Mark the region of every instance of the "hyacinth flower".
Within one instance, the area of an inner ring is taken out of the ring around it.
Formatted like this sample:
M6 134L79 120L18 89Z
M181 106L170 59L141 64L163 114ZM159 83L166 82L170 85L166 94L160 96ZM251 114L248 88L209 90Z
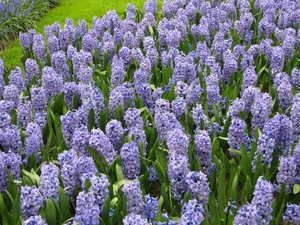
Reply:
M6 152L11 151L15 153L19 152L22 147L22 144L20 130L13 124L12 124L4 130L1 130L1 134L0 141L4 151Z
M46 98L45 89L44 91L43 87L32 87L30 90L31 102L35 111L36 112L40 112L45 110L46 108L47 103Z
M0 162L0 167L1 173L0 171L1 177L0 188L0 192L5 192L7 188L8 180L8 173L11 173L13 176L14 180L21 180L21 170L20 168L21 164L22 164L20 155L14 153L10 151L6 153L2 152L0 154L0 158L1 164Z
M72 150L66 150L58 155L58 159L60 163L60 173L63 183L63 184L66 189L66 193L68 197L72 196L75 192L75 186L79 184L79 180L75 165L76 161L78 158L76 151Z
M22 216L25 220L31 217L32 216L36 216L38 215L38 211L40 207L43 207L43 197L39 190L36 186L23 186L21 187L20 204L22 215Z
M158 212L158 199L154 197L151 197L150 194L148 194L144 196L145 205L144 216L152 223L154 223L155 218L156 219Z
M142 216L135 213L131 213L127 215L126 215L124 219L123 220L123 224L126 225L133 225L137 224L142 225L150 225L147 220L148 219L143 218Z
M33 118L32 109L32 105L31 101L28 100L28 97L23 97L22 101L19 104L17 108L17 119L18 125L22 128L26 128L29 122L31 122Z
M121 122L116 120L111 120L106 124L105 131L106 136L108 137L114 148L119 153L123 143L123 135L125 131L123 127ZM126 114L126 112L124 117L125 119Z
M130 128L127 135L129 138L130 139L135 142L139 145L141 143L143 147L143 156L146 157L146 153L147 145L148 145L145 132L142 128L138 126L139 127L134 127Z
M209 195L210 191L209 184L207 177L205 174L199 171L199 172L190 171L187 175L185 179L186 185L187 183L187 188L190 192L193 199L197 199L199 203L203 204L207 204L208 203Z
M194 199L189 201L183 205L182 210L181 219L180 217L179 225L192 224L201 224L201 223L205 218L205 210L202 204L196 201L198 200Z
M99 225L100 223L100 210L92 192L88 192L86 193L82 191L78 195L76 199L76 213L73 221L77 224L82 224Z
M172 111L175 115L178 120L180 120L181 116L185 114L186 115L187 115L187 111L186 104L187 106L186 100L182 97L177 96L175 100L173 101L172 102Z
M47 99L50 99L50 97L62 91L63 87L63 78L61 74L57 74L52 67L49 67L47 66L42 69L42 87L44 88L46 95Z
M109 138L98 128L99 129L93 129L91 130L88 142L88 145L94 149L98 154L99 156L103 156L108 164L110 165L113 162L117 155L117 153L112 144Z
M62 132L64 139L65 142L68 147L72 147L71 146L73 143L73 135L75 131L75 130L79 125L79 118L78 118L76 113L71 111L68 111L66 114L60 117L61 123Z
M201 167L206 173L211 164L212 158L212 146L210 137L207 131L205 130L197 130L195 136L194 135L195 142L194 140L195 146L195 157L198 156L200 161Z
M93 157L84 156L80 156L79 158L74 161L76 174L79 180L85 173L89 173L96 174L98 171L96 167L93 159L91 158Z
M24 82L21 69L18 67L16 67L11 73L9 76L9 85L15 85L18 89L18 93L21 93L23 91L24 87Z
M293 159L293 160L296 166L296 170L295 175L296 173L295 179L295 183L296 183L300 184L300 172L299 174L300 170L300 146L298 145L297 144L294 150Z
M36 60L28 58L25 63L25 72L26 70L25 77L25 85L27 85L31 84L33 77L35 76L36 81L35 84L39 83L37 82L40 77L39 76L39 68Z
M295 164L294 159L293 157L280 157L280 163L278 168L278 172L276 176L276 180L279 185L283 183L287 184L286 185L286 189L287 193L291 193L292 188L295 182L295 177L297 176L296 172L297 166L297 164ZM277 188L280 189L280 187Z
M161 98L157 100L156 99L155 105L155 109L154 107L155 114L166 112L170 112L170 105L169 101Z
M231 116L232 117L238 117L239 113L244 111L245 107L245 102L241 99L238 98L234 100L231 104L227 113L227 117Z
M188 154L188 149L190 142L189 137L180 129L176 128L173 130L168 131L166 137L165 137L167 145L169 150L167 151L170 153L179 154L185 156L189 155Z
M44 163L43 163L41 167L40 187L40 192L43 194L45 202L46 201L48 201L50 197L54 198L58 203L58 192L59 186L58 173L58 169L55 164L51 163L48 164Z
M33 36L33 40L32 49L35 56L44 63L46 63L46 52L44 43L44 39L42 35L40 34L36 34Z
M251 107L252 121L252 127L253 133L257 127L261 129L262 129L264 125L268 119L272 109L272 97L267 93L257 93L254 98L254 101Z
M168 158L168 172L167 170L168 177L170 181L172 193L172 197L177 200L181 200L183 195L187 190L187 186L185 182L185 179L189 171L188 168L189 165L187 156L170 152Z
M126 206L127 212L128 214L133 213L138 214L143 213L145 206L142 195L142 192L140 188L140 183L138 179L135 179L131 182L125 183L122 188L123 193L124 192L126 199Z
M233 117L231 124L229 128L228 135L228 143L230 147L230 148L239 150L241 149L241 145L243 142L244 135L244 131L246 127L246 123L241 119L236 117L234 119Z
M257 211L255 220L257 224L268 225L271 220L272 220L272 215L271 215L273 208L272 210L273 194L274 190L273 186L270 182L266 181L261 177L259 177L255 186L254 191L254 196L251 204L255 206L256 210Z
M132 141L131 142L124 144L121 149L120 155L122 164L121 163L123 173L125 178L128 179L133 179L137 178L140 174L140 168L141 166L140 161L140 157L139 159L140 154L137 143L136 143Z
M23 225L47 225L46 221L39 215L35 215L37 216L32 216L30 217L21 224Z
M76 128L74 129L74 133L72 138L73 142L72 141L71 147L81 155L86 155L88 154L87 149L88 143L89 145L90 134L86 126L82 126L78 128Z
M282 216L284 222L290 221L288 222L295 224L299 224L300 222L300 207L299 205L287 203L287 207L285 211Z
M247 203L241 207L238 211L235 217L234 218L233 224L236 225L243 225L256 224L256 216L257 214L256 207L252 204Z

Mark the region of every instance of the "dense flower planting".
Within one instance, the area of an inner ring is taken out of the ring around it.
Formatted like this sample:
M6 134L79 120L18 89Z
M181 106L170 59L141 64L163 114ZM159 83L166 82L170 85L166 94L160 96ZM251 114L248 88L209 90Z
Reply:
M17 36L20 31L25 32L29 29L35 27L35 23L40 20L41 17L52 8L56 6L61 0L1 0L0 3L0 49L4 48Z
M56 22L45 27L45 38L34 30L19 34L20 41L23 51L22 66L8 72L0 59L0 224L83 224L87 225L108 224L156 224L160 225L213 224L246 224L300 224L300 116L299 112L300 106L300 30L300 2L295 0L231 0L223 1L185 0L163 1L162 13L158 12L156 0L146 0L143 10L137 9L132 4L128 4L125 18L121 19L113 10L100 18L94 17L91 29L83 19L75 26L73 20L68 18L63 26Z

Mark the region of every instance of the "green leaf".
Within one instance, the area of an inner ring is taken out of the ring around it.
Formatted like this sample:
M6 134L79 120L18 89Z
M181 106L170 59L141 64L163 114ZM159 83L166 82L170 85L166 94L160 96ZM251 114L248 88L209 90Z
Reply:
M6 207L6 205L3 198L2 194L0 192L0 213L2 216L3 220L4 220L8 222L8 224L12 224L12 220L11 215Z
M220 170L218 180L218 196L220 208L221 216L224 220L226 216L224 212L223 212L226 207L226 201L225 186L226 188L225 181L225 166L223 165Z
M65 192L63 188L60 185L59 190L59 201L60 211L61 223L62 223L71 217L69 207L68 200Z
M211 192L210 191L209 198L209 207L210 211L209 209L211 216L210 214L211 223L209 224L217 225L221 224L220 223L219 213L216 200L214 194Z
M293 189L293 194L298 194L300 191L300 184L294 184Z
M123 181L124 179L124 177L122 169L120 166L121 165L116 164L116 170L117 180L119 181Z
M102 218L104 222L108 223L109 219L110 206L111 200L110 202L110 198L108 195L107 198L105 200L102 208L101 217Z
M46 204L46 222L49 224L57 224L57 217L58 215L56 213L56 207L53 199L51 198L50 197Z

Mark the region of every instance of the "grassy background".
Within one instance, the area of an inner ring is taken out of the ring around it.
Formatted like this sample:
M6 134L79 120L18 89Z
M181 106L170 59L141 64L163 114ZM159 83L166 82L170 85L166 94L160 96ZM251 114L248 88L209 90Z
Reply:
M59 6L53 9L45 15L39 23L37 23L35 29L40 33L44 34L44 25L50 25L56 21L60 23L62 27L66 18L72 18L76 26L78 21L78 20L82 19L86 20L87 24L91 26L93 16L97 16L100 17L110 10L114 9L121 17L126 10L126 8L128 3L132 3L138 8L143 6L145 0L81 0L61 0ZM3 60L5 65L8 69L12 69L20 63L20 58L22 54L22 50L19 43L19 39L15 39L6 50L0 52L0 56ZM162 0L158 0L159 7L161 8Z

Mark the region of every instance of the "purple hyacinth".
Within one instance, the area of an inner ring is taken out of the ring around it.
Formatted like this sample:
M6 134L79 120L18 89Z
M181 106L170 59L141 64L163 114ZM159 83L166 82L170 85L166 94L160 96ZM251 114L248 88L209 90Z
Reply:
M106 161L109 165L113 162L117 155L117 153L112 144L109 138L98 128L99 129L93 129L91 130L89 139L88 143L98 154L99 155L104 157Z
M187 186L185 182L185 179L189 171L188 168L189 164L188 161L188 157L181 154L178 154L170 152L168 158L168 172L167 170L168 177L170 181L172 193L172 197L177 200L181 200L183 196L183 195L187 190Z
M268 119L272 109L272 97L267 93L257 93L254 98L254 101L251 107L252 121L252 127L253 133L257 127L261 129L262 129L265 123Z
M97 204L93 194L92 192L85 193L84 191L80 192L76 199L76 213L74 219L75 224L80 224L99 225L100 223L100 210L98 204Z
M89 139L91 135L90 134L86 126L80 126L82 127L75 128L74 131L72 139L73 141L71 147L80 154L83 155L87 155L88 153L86 147L87 147L89 143Z
M201 224L201 223L205 218L205 210L202 204L197 201L196 199L191 199L193 200L189 200L186 204L185 202L182 208L181 217L179 223L179 225L192 224Z
M278 172L276 176L276 180L278 184L286 183L286 187L287 193L291 193L293 186L295 182L295 177L297 176L296 171L297 166L294 161L294 158L292 157L280 157L280 163L278 167ZM277 188L280 189L280 187Z
M268 167L270 167L270 163L271 165L273 151L275 147L275 140L274 136L271 131L270 131L263 133L258 139L258 145L256 153L255 151L255 156L253 161L252 164L252 169L255 170L255 166L258 155L261 154L261 161L267 163Z
M74 99L73 99L76 95L79 98L80 95L78 85L74 82L65 82L63 88L64 96L64 100L70 110L72 108L74 103Z
M239 150L241 149L241 145L243 142L244 136L244 132L246 125L246 124L242 119L238 118L233 118L231 124L229 128L228 135L228 143L230 147L230 148Z
M25 67L26 73L25 83L27 86L31 83L34 76L35 76L36 80L36 81L35 85L36 84L39 78L39 68L36 60L35 60L28 58L25 63Z
M75 164L75 168L77 175L77 176L79 179L86 173L91 173L96 174L98 171L96 167L93 159L92 158L92 157L85 156L81 156L74 162Z
M138 145L134 142L130 141L132 142L127 143L122 146L120 154L122 163L122 168L124 176L127 179L133 179L139 176L140 172L140 168L141 166L140 161L140 157L139 159L140 153L138 147Z
M0 112L0 129L5 130L11 123L11 117L8 113L4 112Z
M227 113L227 117L231 116L234 117L238 117L239 113L244 111L245 107L245 103L242 99L236 98L231 104Z
M276 88L277 92L278 99L279 105L283 110L285 110L291 105L293 97L292 92L292 84L291 86L290 82L284 82L284 81Z
M21 187L20 204L22 215L25 220L31 217L31 216L35 216L38 215L38 211L40 207L43 207L43 199L42 195L39 191L39 189L35 186L23 186Z
M292 126L293 128L294 142L298 142L300 133L300 95L299 93L295 95L293 100L293 104L290 112L291 116L290 119L291 117Z
M59 178L58 180L58 169L55 164L51 163L48 164L44 163L43 163L41 167L40 187L40 191L43 195L46 202L51 197L53 197L58 203Z
M204 121L205 125L208 123L208 119L206 115L205 116L204 111L201 104L197 104L194 108L193 106L192 113L192 117L196 126L199 127L201 126L201 118Z
M243 77L242 90L242 94L243 92L246 88L247 88L251 86L255 87L258 77L254 69L254 67L249 67L251 68L247 68L244 72Z
M255 186L254 192L254 196L252 200L252 204L256 207L257 212L256 217L256 223L263 225L268 225L271 220L272 220L272 215L271 215L273 208L272 210L273 195L274 189L272 184L261 177L259 177Z
M292 57L294 53L295 44L296 40L295 37L291 36L286 36L288 37L285 37L282 47L282 49L284 53L286 60L289 61Z
M300 89L300 70L296 68L295 67L292 71L291 78L291 82L299 91Z
M193 199L194 198L197 199L199 203L203 204L207 204L208 203L209 195L210 191L209 184L207 177L204 173L200 172L201 171L197 172L192 171L188 173L185 179L185 181L187 185L187 187L191 194Z
M300 222L300 205L293 204L289 203L287 203L287 207L285 211L282 216L284 222L286 223L288 220L291 223L295 224L299 224Z
M190 105L199 103L200 98L202 93L203 93L203 90L200 85L198 80L196 80L191 83L186 92L186 102Z
M33 119L32 109L32 105L31 101L26 98L28 97L23 97L22 101L19 104L17 108L17 121L20 127L22 128L26 128L27 124Z
M0 155L0 161L1 159L0 168L1 181L0 184L0 192L4 192L7 190L8 180L8 175L10 172L13 176L14 180L21 180L21 171L20 166L22 165L21 156L10 151L7 153L1 152Z
M202 169L205 171L207 170L211 163L212 159L212 147L211 140L207 131L205 130L197 130L197 131L194 138L195 138L195 156L199 157Z
M21 32L19 32L19 41L23 51L24 52L29 48L30 44L28 37L29 36L25 33Z
M150 194L148 194L144 196L145 206L144 212L143 213L147 219L153 223L153 222L156 218L158 213L158 199L154 197L151 197Z
M142 192L140 188L140 183L138 179L135 179L131 182L125 183L122 188L122 190L126 196L127 214L134 213L138 214L143 212L145 205L144 200L143 202Z
M40 60L45 63L46 63L46 52L44 43L44 39L42 35L41 34L37 34L33 36L33 42L32 49L35 56Z
M116 89L114 89L110 92L109 101L109 109L110 117L112 117L114 113L114 112L117 108L119 105L123 107L124 109L124 97L120 91Z
M61 123L62 132L64 139L65 142L70 148L73 143L73 135L76 128L79 127L79 121L76 112L68 111L66 114L60 117Z
M156 113L154 118L155 122L155 126L158 133L159 139L161 142L163 138L164 138L168 131L173 130L176 128L183 129L181 124L180 123L176 118L176 117L173 113L167 112L162 112L160 113Z
M32 216L30 217L21 224L23 225L47 225L47 224L43 218L39 215L35 216Z
M107 137L108 137L114 148L119 153L123 143L123 135L125 131L123 127L121 122L116 120L111 120L106 124L105 131Z
M145 131L141 128L143 127L138 126L137 127L133 127L129 129L129 131L127 135L130 139L133 139L132 141L134 141L139 145L141 143L143 147L143 156L146 157L146 149L148 144L147 141ZM134 136L134 139L133 138Z
M256 214L257 214L256 207L252 204L247 203L241 207L238 211L234 219L233 224L236 225L244 225L255 224Z
M123 224L126 225L137 225L135 224L144 225L150 225L147 221L147 219L146 218L142 218L142 216L135 213L131 213L127 215L126 215L124 219L123 220Z
M66 64L67 60L65 53L66 52L60 51L58 51L54 53L51 56L51 63L52 67L56 73L60 73L62 70L64 65Z
M277 46L272 48L271 58L270 65L271 69L271 73L273 76L278 73L282 72L284 65L284 53L283 49L279 46Z
M177 96L175 100L173 101L171 105L172 105L172 110L178 120L180 120L180 119L183 114L187 115L187 107L186 109L187 105L186 100L182 97Z
M190 142L189 138L181 129L175 128L174 130L170 130L165 137L166 141L169 151L169 153L179 154L185 156L189 155L188 154L188 149Z
M18 88L18 92L21 93L23 91L24 87L24 82L21 69L18 67L16 67L11 73L9 76L9 85L14 85Z
M224 58L224 65L222 73L223 78L226 83L228 83L232 74L236 72L237 72L238 68L238 63L234 55L230 52L231 53L225 53Z
M79 185L79 178L76 169L75 165L76 161L78 158L77 154L74 150L70 149L72 150L66 150L58 155L58 159L60 163L60 172L64 187L67 188L68 186L68 189L66 189L66 193L69 197L73 195L75 193L75 189L76 185Z
M59 51L59 39L54 35L50 35L52 36L47 37L47 42L50 53L52 56L55 52Z
M83 82L81 83L87 84L91 83L93 80L92 75L93 71L91 67L87 66L81 66L78 73L77 74L78 81Z
M44 67L42 70L42 87L44 88L46 95L47 98L49 98L54 95L57 94L62 91L63 87L63 78L61 74L57 74L51 67Z
M21 135L19 130L16 126L12 124L4 130L2 130L2 133L0 139L1 144L5 152L7 152L10 150L15 153L17 153L22 147Z

